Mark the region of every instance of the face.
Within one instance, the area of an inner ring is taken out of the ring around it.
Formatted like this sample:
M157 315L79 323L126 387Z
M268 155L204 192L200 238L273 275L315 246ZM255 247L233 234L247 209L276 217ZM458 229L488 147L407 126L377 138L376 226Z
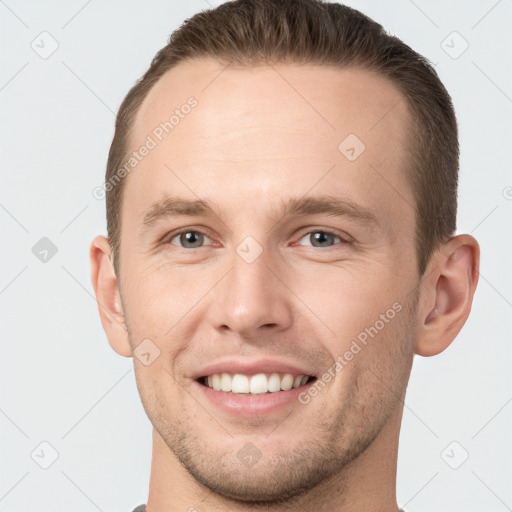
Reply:
M164 75L147 96L136 117L132 139L134 150L151 140L156 143L128 176L122 208L121 257L121 299L132 348L149 347L145 362L134 356L137 383L143 405L166 449L200 482L221 495L247 501L270 500L295 496L338 472L370 446L390 422L398 422L413 356L417 275L412 192L406 179L407 131L409 112L400 92L385 79L367 71L304 65L283 65L236 68L204 59L179 65ZM172 129L161 127L175 113Z

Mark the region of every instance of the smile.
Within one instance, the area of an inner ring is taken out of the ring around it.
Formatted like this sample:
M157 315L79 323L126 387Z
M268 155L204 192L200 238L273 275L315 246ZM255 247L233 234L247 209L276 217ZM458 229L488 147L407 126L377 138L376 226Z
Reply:
M257 394L274 393L299 388L315 378L307 375L296 375L289 373L259 373L254 375L250 375L239 373L232 374L223 372L202 377L200 381L202 384L216 391L237 394Z

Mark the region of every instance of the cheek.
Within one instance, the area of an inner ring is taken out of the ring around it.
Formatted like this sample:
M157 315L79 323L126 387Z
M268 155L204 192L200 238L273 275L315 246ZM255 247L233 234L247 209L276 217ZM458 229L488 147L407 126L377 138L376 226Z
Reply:
M363 271L360 266L347 264L345 267L329 266L316 273L312 272L300 272L299 275L310 275L297 281L294 290L308 308L316 314L334 332L333 336L340 340L346 340L355 336L366 328L370 328L377 322L380 329L382 321L387 325L403 307L404 294L400 289L401 284L390 270L383 265L376 266L368 264Z
M127 316L134 331L150 333L158 337L164 336L179 320L185 316L204 293L204 289L207 285L195 269L166 268L165 264L150 266L127 269L127 274L131 271L122 301L126 304Z

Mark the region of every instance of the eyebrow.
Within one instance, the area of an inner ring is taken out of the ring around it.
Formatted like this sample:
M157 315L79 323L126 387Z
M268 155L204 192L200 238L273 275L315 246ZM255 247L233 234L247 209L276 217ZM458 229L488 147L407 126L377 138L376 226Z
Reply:
M352 219L361 223L376 226L380 225L377 215L371 210L351 200L329 195L292 197L282 202L280 206L281 218L288 216L302 216L320 214L326 214L333 217L343 217ZM179 216L216 216L220 218L214 205L203 199L193 200L175 197L167 197L150 206L146 211L141 214L142 220L141 231L147 231L160 221Z

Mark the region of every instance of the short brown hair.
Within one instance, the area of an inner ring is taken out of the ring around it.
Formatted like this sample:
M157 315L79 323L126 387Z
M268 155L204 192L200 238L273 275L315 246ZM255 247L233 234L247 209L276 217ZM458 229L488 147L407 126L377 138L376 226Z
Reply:
M196 58L212 58L223 63L252 66L257 64L286 62L334 65L340 68L354 66L379 73L393 83L407 99L413 125L409 129L408 175L415 201L417 267L422 276L434 250L455 232L456 225L459 148L456 117L450 96L429 61L396 37L386 33L382 26L360 12L344 5L316 0L235 0L192 16L171 34L167 45L156 54L145 74L130 90L120 106L106 170L106 183L115 177L116 170L122 167L130 148L130 136L135 116L144 98L163 74L181 62ZM114 267L119 278L121 214L124 180L106 191L107 230L114 257Z

